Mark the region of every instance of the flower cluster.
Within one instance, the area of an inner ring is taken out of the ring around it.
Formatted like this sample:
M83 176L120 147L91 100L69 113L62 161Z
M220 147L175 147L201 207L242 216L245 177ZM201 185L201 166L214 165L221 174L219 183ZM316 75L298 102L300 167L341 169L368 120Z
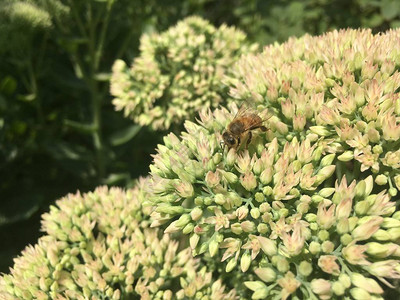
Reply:
M179 128L184 120L194 118L198 110L203 107L216 107L225 101L228 91L228 87L222 84L223 76L229 74L233 64L244 53L255 52L257 45L248 46L244 33L226 25L216 28L207 21L197 17L189 17L179 23L174 27L163 33L142 36L140 48L140 56L136 58L130 68L122 60L117 60L113 67L113 74L111 80L111 94L116 98L112 101L117 110L124 110L125 115L132 117L134 121L142 125L149 125L156 130L165 130L170 128L172 124L177 124Z
M328 299L342 297L383 299L382 283L392 288L391 280L400 278L400 212L396 212L396 206L399 202L398 192L400 188L399 139L400 75L398 71L400 59L400 29L374 36L367 30L348 30L339 32L335 31L319 37L306 36L300 39L291 39L286 44L266 47L261 55L248 55L238 63L235 77L225 81L232 85L231 94L238 102L253 98L261 115L266 109L270 118L264 122L269 131L256 133L247 149L229 150L221 144L221 135L235 115L237 108L232 106L232 113L225 109L202 112L198 124L187 121L180 139L172 133L165 138L151 166L154 211L152 215L152 227L162 226L167 233L180 232L190 235L190 245L194 255L206 253L225 262L226 272L237 270L250 278L244 284L253 292L252 299L261 299L276 296L286 300L291 294L306 299ZM252 280L253 273L261 280Z
M105 187L98 188L93 192L83 195L70 195L58 201L56 206L51 206L51 211L43 216L43 229L47 234L39 240L37 245L27 247L19 258L15 259L15 263L10 275L0 276L0 299L125 299L129 297L139 297L143 299L184 299L188 298L205 299L235 299L235 291L225 292L221 280L215 280L205 267L201 267L198 260L193 258L189 249L178 250L179 244L167 235L160 235L159 230L148 228L148 219L149 208L142 207L141 203L146 195L145 189L146 181L142 179L135 189L126 191L116 188L109 189Z

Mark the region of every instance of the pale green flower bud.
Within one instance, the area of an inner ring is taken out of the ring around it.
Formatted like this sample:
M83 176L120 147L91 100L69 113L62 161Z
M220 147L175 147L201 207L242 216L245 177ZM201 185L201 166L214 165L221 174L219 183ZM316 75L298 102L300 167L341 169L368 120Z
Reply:
M272 180L273 176L273 169L269 167L267 167L261 174L259 178L261 183L264 185L265 185L269 184ZM268 196L272 194L272 189L273 188L269 187L271 190L271 194L267 195L268 194L264 193L267 197Z
M235 223L231 225L231 230L234 234L239 235L243 232L243 230L240 223Z
M194 228L194 224L190 223L188 224L182 229L182 233L184 234L188 234L192 232L193 232Z
M359 215L365 215L368 211L370 208L370 204L365 200L357 202L354 208L355 212Z
M381 244L381 243L374 242L370 242L366 244L368 247L366 252L370 255L379 258L385 258L389 256L390 256L397 251L399 251L400 246L396 244L392 243Z
M313 279L311 282L311 288L314 293L320 295L327 295L327 296L331 294L331 283L328 281L324 279Z
M181 228L187 225L191 220L191 216L188 214L184 214L176 221L175 226L176 226L180 228Z
M384 228L388 229L391 228L399 228L400 226L400 220L394 219L396 218L385 217L384 219L383 217L383 222L381 226Z
M191 249L195 249L198 244L199 240L200 240L200 236L199 235L194 233L195 234L192 234L189 240L190 247Z
M377 175L375 179L375 182L379 185L386 185L388 181L387 177L385 175L381 174L379 175Z
M355 300L359 300L370 299L371 297L370 293L360 288L352 288L351 290L350 288L350 293Z
M306 261L301 261L299 265L299 273L303 276L307 277L308 276L312 273L313 269L312 264Z
M267 186L263 188L263 194L268 197L268 196L272 195L273 191L273 189L269 186Z
M240 262L241 271L244 272L245 272L249 269L251 262L252 262L250 253L246 252L242 255Z
M329 241L324 241L321 246L321 250L325 253L329 253L333 252L335 246L333 242Z
M255 222L250 221L246 220L248 221L245 221L241 223L241 227L244 232L251 233L255 231L256 227L254 223Z
M311 242L309 246L309 250L311 253L311 254L315 255L319 253L320 253L321 249L321 244L317 242L313 241L314 242Z
M330 166L335 158L335 154L329 154L325 156L321 161L321 166L323 167Z
M272 256L276 254L277 253L277 249L276 242L273 240L269 239L265 237L258 236L256 237L260 244L260 246L263 252L268 256Z
M340 281L337 281L332 284L332 290L335 295L340 296L344 295L346 289Z
M201 208L197 207L195 207L195 209L194 207L190 213L190 215L193 221L196 221L200 219L201 218L203 214L203 210Z
M262 234L265 234L269 232L269 227L268 225L264 223L260 223L257 227L257 231Z
M236 259L234 258L233 258L229 260L226 266L225 270L228 274L230 272L236 267L237 263Z
M326 230L320 230L318 233L318 237L321 241L325 241L329 239L329 232Z
M316 134L320 136L326 136L330 135L330 133L328 129L324 126L310 126L310 128L308 128L312 131L311 132Z
M391 241L395 241L399 239L400 237L400 228L391 228L387 230L387 232L390 236Z
M351 160L354 158L354 154L353 151L345 151L344 153L338 156L338 160L341 161L346 162Z
M339 234L343 234L349 232L349 224L348 219L344 218L340 218L336 226L337 231Z
M215 240L210 241L209 246L209 253L211 257L214 257L218 252L219 247L219 243L214 239Z
M335 191L335 188L325 188L321 189L318 193L321 197L326 198L330 197Z
M274 282L276 279L276 275L275 271L272 268L266 267L262 268L258 268L254 270L254 271L259 278L265 282Z
M260 210L257 208L252 208L250 212L250 214L254 219L258 219L260 216Z
M228 152L227 156L226 157L226 165L229 166L233 166L235 163L237 159L237 154L235 150L236 149L231 148Z

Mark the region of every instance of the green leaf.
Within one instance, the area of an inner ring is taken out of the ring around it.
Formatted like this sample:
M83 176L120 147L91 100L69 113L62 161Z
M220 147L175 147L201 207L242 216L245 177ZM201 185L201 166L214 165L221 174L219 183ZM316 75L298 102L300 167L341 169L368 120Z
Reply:
M7 95L11 95L15 90L17 86L17 82L16 81L13 77L9 76L6 76L0 83L0 92L5 94Z
M109 174L109 176L103 180L103 184L110 185L115 185L118 183L123 182L127 182L130 178L130 174L128 173L112 173L114 174Z
M142 126L138 125L134 124L135 125L131 125L126 128L112 134L109 139L111 145L116 146L122 145L123 144L129 141L140 131L141 127Z
M70 120L66 119L65 121L64 119L64 125L68 127L72 128L79 132L87 134L90 133L94 132L96 129L96 127L92 124L86 124Z
M398 2L399 1L389 0L385 0L381 2L381 11L383 16L386 20L390 20L394 18L399 14L400 6Z

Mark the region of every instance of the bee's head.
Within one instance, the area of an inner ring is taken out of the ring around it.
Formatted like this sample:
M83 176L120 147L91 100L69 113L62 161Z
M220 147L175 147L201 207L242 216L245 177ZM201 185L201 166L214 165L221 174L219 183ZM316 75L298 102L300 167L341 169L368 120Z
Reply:
M237 138L236 138L231 134L229 132L225 131L222 136L223 138L224 144L226 144L230 150L230 148L235 148L237 146L238 142Z

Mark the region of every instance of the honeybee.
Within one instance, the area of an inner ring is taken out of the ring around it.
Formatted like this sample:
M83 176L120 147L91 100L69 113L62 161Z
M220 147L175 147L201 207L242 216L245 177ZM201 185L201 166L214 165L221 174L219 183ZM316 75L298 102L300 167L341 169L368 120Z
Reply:
M266 120L261 118L256 110L249 108L244 102L240 107L238 111L233 119L228 125L225 131L222 136L223 138L223 143L228 146L228 150L229 149L233 148L237 150L242 144L245 139L246 141L246 150L252 139L252 130L259 129L264 132L268 129L262 123Z

